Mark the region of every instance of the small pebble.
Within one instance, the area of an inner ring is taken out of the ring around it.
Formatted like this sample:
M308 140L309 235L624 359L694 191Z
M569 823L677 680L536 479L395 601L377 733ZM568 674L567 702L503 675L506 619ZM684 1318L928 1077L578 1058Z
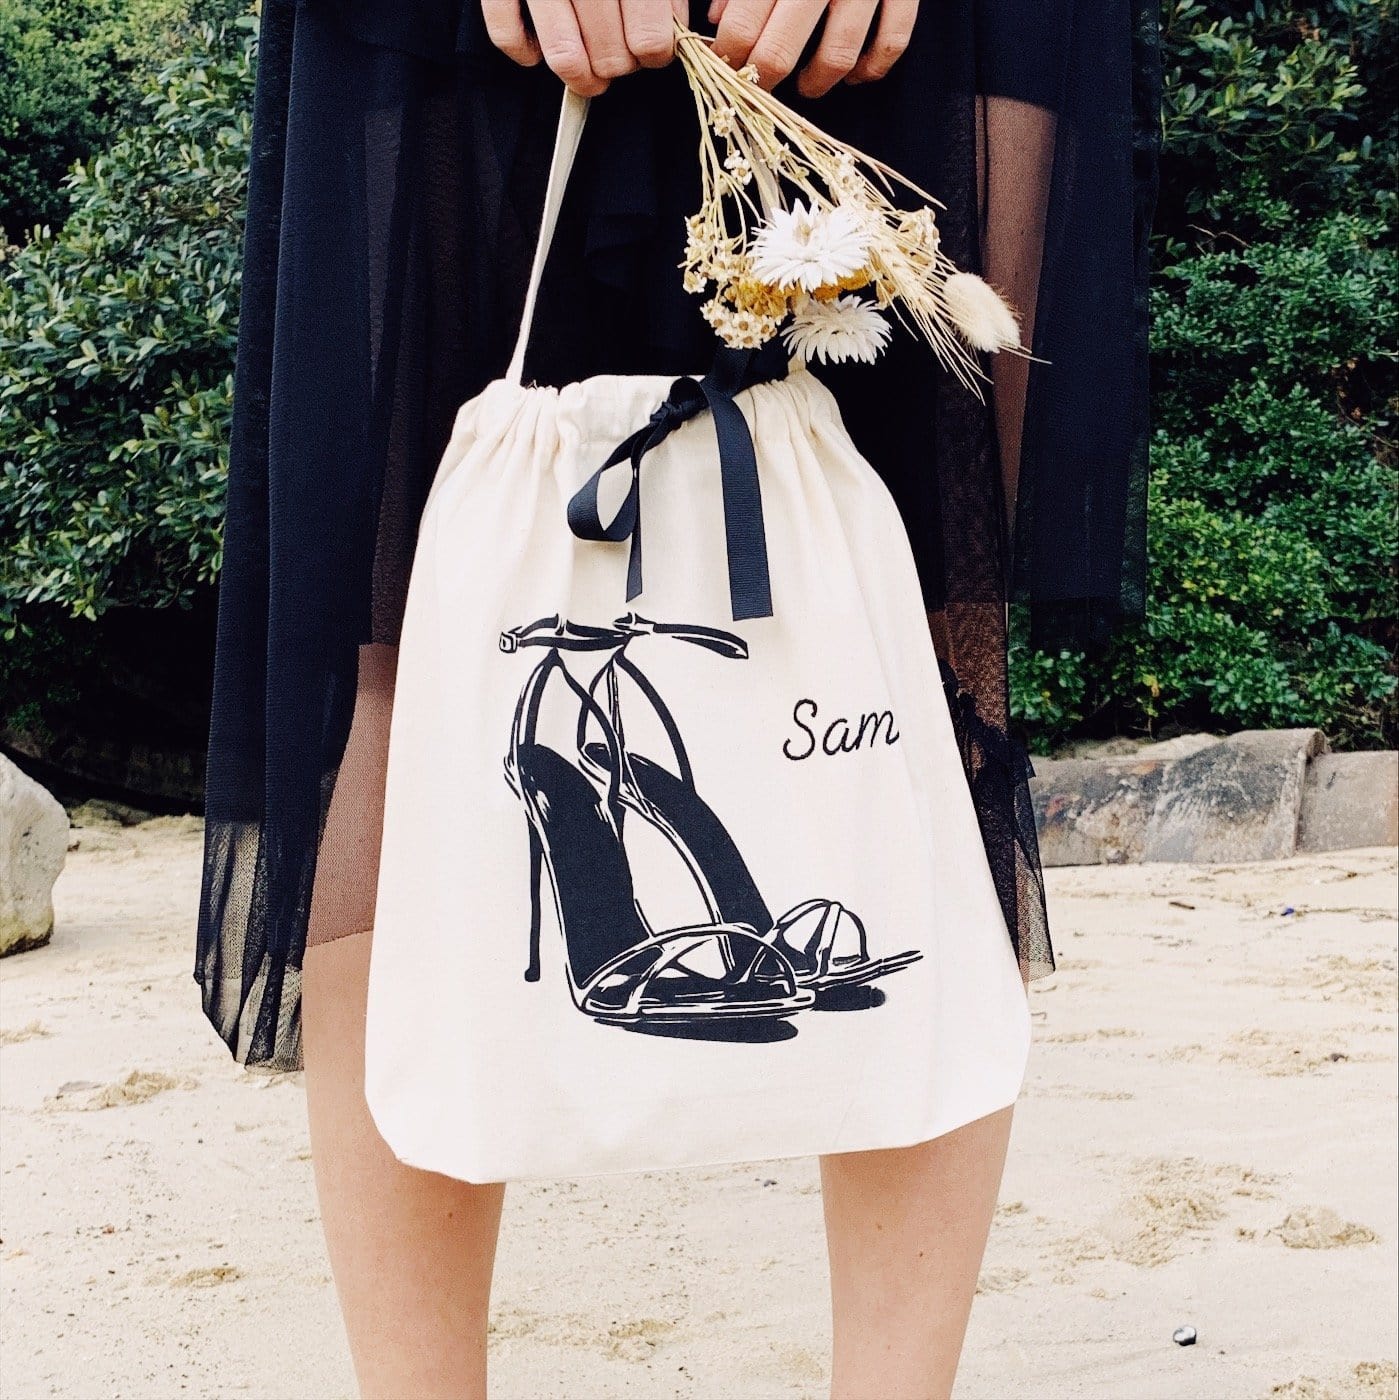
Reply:
M1172 1335L1172 1340L1181 1347L1194 1345L1197 1340L1197 1331L1195 1327L1187 1325L1176 1329Z

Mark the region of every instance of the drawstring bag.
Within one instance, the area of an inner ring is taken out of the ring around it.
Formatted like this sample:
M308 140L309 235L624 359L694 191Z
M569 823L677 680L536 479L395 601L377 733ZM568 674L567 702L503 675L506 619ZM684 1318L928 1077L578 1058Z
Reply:
M893 1147L926 1141L1014 1102L1029 1042L1027 1004L962 768L906 533L890 494L847 436L831 393L774 351L723 350L703 380L602 376L556 390L520 382L536 294L587 107L566 97L519 340L509 374L460 409L422 520L399 656L368 1006L365 1089L378 1129L404 1163L473 1182L567 1176Z

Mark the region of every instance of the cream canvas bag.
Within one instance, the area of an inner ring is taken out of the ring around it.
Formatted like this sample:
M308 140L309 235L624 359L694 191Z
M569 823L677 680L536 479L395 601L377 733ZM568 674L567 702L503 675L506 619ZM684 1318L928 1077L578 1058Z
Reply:
M368 1005L366 1093L380 1131L403 1162L470 1181L576 1175L891 1147L928 1140L1013 1102L1029 1044L1027 1005L954 738L907 536L891 496L848 437L831 394L805 369L747 387L756 365L729 351L704 381L602 376L555 390L520 382L533 304L587 105L566 97L520 339L510 373L460 409L422 521L400 650Z

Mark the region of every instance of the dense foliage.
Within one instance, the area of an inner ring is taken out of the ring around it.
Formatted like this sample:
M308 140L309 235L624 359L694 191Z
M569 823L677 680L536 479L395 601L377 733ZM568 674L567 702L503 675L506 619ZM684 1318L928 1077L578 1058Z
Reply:
M118 632L123 660L131 655L131 627L114 610L187 605L218 576L236 330L239 253L250 131L254 22L241 20L219 31L204 28L146 84L138 116L108 148L86 160L64 183L71 210L61 228L39 232L0 261L0 539L0 733L34 751L59 740L80 744L81 709L110 711L125 702L107 691ZM149 611L150 631L186 634L187 626L169 613ZM125 691L145 693L151 678L126 675ZM117 626L92 624L111 609ZM191 678L202 696L208 677Z
M164 606L187 601L192 587L216 578L235 340L238 251L250 131L251 35L246 29L221 58L193 53L168 66L148 96L142 120L68 179L72 215L59 233L42 232L9 259L0 300L0 530L14 544L0 559L0 597L58 604L89 618L114 605Z
M1163 14L1166 62L1165 142L1153 288L1153 437L1149 522L1151 573L1145 622L1123 633L1103 657L1014 653L1015 708L1041 743L1082 732L1317 725L1343 743L1395 741L1396 417L1399 413L1395 303L1396 35L1394 0L1334 0L1310 10L1269 0L1167 0Z
M1013 650L1014 705L1039 747L1078 735L1315 723L1345 743L1394 742L1396 424L1395 225L1397 0L1329 0L1307 9L1286 0L1165 0L1165 151L1153 297L1154 436L1150 520L1152 571L1148 617L1095 657ZM218 573L254 49L252 20L199 24L241 8L240 0L0 0L0 221L23 246L0 250L0 668L0 736L46 739L92 722L91 687L111 675L118 646L104 629L120 619L122 658L131 658L132 617L153 635L182 617L207 630L209 586ZM150 678L129 677L128 694L147 694ZM21 238L17 230L46 220L52 228Z
M69 198L61 182L71 165L104 145L122 125L136 118L143 86L176 49L187 43L197 22L231 17L245 6L232 0L0 0L0 243L6 231L14 241L37 225L60 225L67 215Z

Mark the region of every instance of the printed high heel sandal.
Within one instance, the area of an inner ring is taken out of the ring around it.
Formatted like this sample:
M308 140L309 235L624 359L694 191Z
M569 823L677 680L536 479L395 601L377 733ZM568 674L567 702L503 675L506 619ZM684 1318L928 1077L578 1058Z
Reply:
M580 717L579 746L585 768L616 787L619 801L660 830L685 860L716 923L752 926L794 966L799 985L818 993L866 983L906 967L922 956L916 949L876 959L869 956L865 923L851 910L835 899L809 899L774 920L737 846L717 815L698 793L692 763L674 718L651 681L627 654L627 645L638 637L658 636L693 644L730 659L747 659L747 645L736 635L707 627L653 622L632 613L618 619L614 630L623 639L589 688L596 710L603 707L598 692L604 687L609 731L614 745L587 742L589 710ZM619 678L625 677L646 701L659 722L672 752L676 771L630 751L625 740Z
M543 882L547 873L562 936L569 987L576 1007L600 1022L618 1024L661 1023L678 1028L725 1019L750 1020L785 1018L813 1003L813 993L798 986L795 970L784 954L745 925L721 922L653 932L639 906L621 833L620 752L606 715L563 663L561 652L611 650L620 644L615 630L569 624L554 616L501 634L502 651L541 646L547 652L526 682L517 705L505 769L507 781L525 806L530 836L531 916L526 980L539 981ZM538 740L538 720L546 689L555 678L566 685L602 736L611 776L600 786L560 752Z

